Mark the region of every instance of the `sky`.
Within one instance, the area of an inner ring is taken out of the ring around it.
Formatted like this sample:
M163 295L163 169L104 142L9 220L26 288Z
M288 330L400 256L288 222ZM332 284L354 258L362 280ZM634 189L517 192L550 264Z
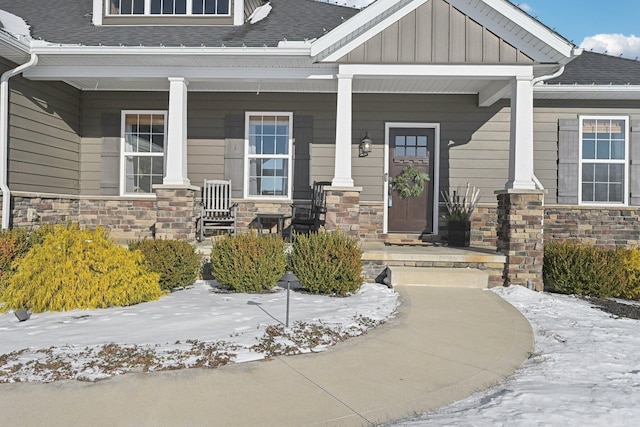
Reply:
M512 2L575 44L589 50L633 59L640 56L640 1L636 0L528 0L524 1L512 0ZM373 0L338 0L333 2L358 7L363 7L373 2Z

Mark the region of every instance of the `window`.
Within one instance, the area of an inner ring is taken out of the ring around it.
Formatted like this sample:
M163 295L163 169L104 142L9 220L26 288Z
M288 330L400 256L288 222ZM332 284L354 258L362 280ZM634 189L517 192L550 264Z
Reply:
M230 15L230 0L110 0L109 15L212 15Z
M245 177L245 197L290 198L291 190L291 162L292 140L292 113L246 113L246 146Z
M580 199L581 204L627 204L627 176L629 131L627 118L619 117L580 117L580 126Z
M166 136L166 112L160 111L123 111L122 118L121 195L138 195L153 194L152 185L157 184L162 184L164 173L164 155Z

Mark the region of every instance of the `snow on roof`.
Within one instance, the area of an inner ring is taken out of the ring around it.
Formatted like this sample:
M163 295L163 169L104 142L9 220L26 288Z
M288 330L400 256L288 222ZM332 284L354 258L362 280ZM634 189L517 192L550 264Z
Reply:
M30 26L21 18L4 10L0 10L0 20L1 30L12 35L17 38L31 38Z

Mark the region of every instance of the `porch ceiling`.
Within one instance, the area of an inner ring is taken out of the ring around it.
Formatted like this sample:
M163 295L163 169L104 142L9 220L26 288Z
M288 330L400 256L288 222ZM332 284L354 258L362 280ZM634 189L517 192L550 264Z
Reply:
M279 78L275 76L248 76L244 78L206 77L188 77L189 82L188 91L193 92L280 92L337 93L337 80L334 75L306 75L301 72L297 78ZM433 78L375 78L359 79L355 78L353 86L353 93L455 94L477 94L499 80L489 80ZM169 91L169 78L158 76L145 78L120 76L102 77L78 76L77 77L58 78L79 89L89 91ZM41 76L34 76L38 80L50 80ZM509 80L499 81L507 86ZM34 79L33 75L27 77Z

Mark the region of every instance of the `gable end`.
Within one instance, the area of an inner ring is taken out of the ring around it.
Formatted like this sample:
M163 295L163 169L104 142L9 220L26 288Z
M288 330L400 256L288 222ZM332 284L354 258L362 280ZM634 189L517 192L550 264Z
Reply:
M445 63L530 64L534 60L468 17L444 0L430 0L338 60L339 63L417 63L422 64Z

